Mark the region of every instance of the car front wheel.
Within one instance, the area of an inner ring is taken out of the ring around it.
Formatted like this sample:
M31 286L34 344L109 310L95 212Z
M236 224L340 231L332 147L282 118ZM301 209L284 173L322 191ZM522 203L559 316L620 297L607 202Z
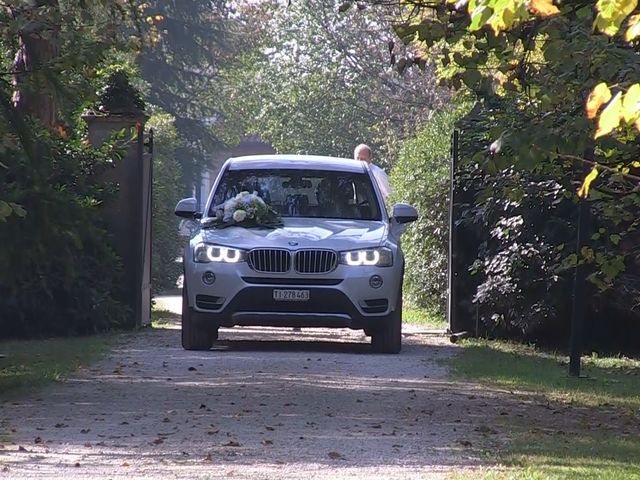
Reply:
M207 328L197 322L196 313L193 308L190 308L188 304L188 292L186 282L183 286L182 301L182 345L185 350L207 350L211 348L214 338L217 338L217 328L215 331L215 335Z
M371 344L374 352L379 353L385 353L396 354L401 351L402 337L401 338L402 316L402 290L401 290L397 301L395 310L390 317L388 323L383 327L372 332Z

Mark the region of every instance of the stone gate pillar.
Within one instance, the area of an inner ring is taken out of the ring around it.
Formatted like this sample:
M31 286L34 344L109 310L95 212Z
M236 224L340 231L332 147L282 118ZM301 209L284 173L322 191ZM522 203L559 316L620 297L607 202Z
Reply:
M98 147L115 133L124 130L128 138L134 138L128 143L126 154L100 179L117 185L117 196L104 206L108 232L112 235L115 249L122 260L123 266L122 286L119 300L131 308L132 316L129 327L137 327L150 323L151 290L151 189L152 161L151 154L145 154L144 128L147 118L140 106L134 102L123 102L119 99L120 103L104 102L99 112L86 112L82 117L88 125L88 139L92 146ZM126 80L126 88L130 88Z

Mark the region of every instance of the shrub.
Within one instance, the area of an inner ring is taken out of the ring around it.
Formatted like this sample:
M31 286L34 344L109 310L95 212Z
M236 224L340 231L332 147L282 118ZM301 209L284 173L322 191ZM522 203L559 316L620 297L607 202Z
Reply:
M636 338L640 328L637 306L640 289L640 256L637 252L637 210L640 194L621 188L619 177L603 175L593 187L589 199L591 215L587 246L575 252L578 208L575 193L585 176L570 162L559 161L555 158L544 158L526 168L513 166L515 150L507 141L495 152L489 146L498 133L525 128L528 121L525 113L505 100L480 108L456 124L460 130L460 160L456 176L456 196L458 248L456 254L456 328L484 334L535 341L556 347L567 345L570 328L574 267L579 262L585 265L589 280L585 286L585 348L637 348L630 339Z
M105 186L95 182L96 176L113 162L115 152L107 145L97 151L76 141L50 137L34 127L33 132L36 155L29 156L14 144L4 143L0 152L6 168L0 169L0 183L6 188L2 195L7 201L22 206L27 216L10 215L0 225L0 329L2 337L35 335L88 333L126 325L129 311L114 299L119 288L120 261L109 243L109 237L101 221L99 206L110 193Z
M450 155L451 138L455 122L468 111L469 106L464 103L435 114L414 138L405 142L398 160L391 171L391 180L393 191L390 200L391 205L399 200L414 205L419 213L419 219L410 225L403 237L403 248L406 256L405 285L407 297L419 307L434 308L443 313L446 299L448 242L448 206L450 167Z
M175 157L178 140L173 117L165 113L156 113L150 119L147 126L153 129L154 133L153 214L152 267L152 289L155 294L175 289L177 280L182 270L181 264L174 261L180 252L181 239L178 230L178 220L174 213L175 206L181 196L183 189L181 185L182 172L180 166Z

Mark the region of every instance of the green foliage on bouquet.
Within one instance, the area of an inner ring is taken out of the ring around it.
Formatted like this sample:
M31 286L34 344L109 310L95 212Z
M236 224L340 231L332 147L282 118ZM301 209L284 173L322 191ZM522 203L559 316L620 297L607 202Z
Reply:
M247 227L274 227L282 225L280 216L255 192L251 193L247 191L243 191L223 204L216 208L214 224L219 227L234 226L232 225Z

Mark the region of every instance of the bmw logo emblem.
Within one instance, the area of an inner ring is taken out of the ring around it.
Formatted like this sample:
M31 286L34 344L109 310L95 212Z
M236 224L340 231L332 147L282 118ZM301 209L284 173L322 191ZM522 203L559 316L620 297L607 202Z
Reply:
M298 244L298 242L294 241L290 241L287 243L291 246L297 246Z

